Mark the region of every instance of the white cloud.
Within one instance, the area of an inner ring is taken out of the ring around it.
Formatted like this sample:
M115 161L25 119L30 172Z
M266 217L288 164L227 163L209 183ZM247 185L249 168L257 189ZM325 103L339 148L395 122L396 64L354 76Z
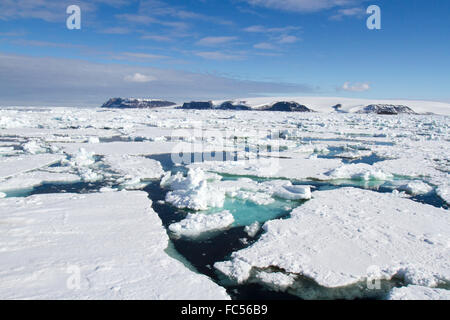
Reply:
M243 57L239 55L229 54L218 51L206 51L201 52L195 52L195 55L199 56L206 59L215 60L239 60L243 58Z
M282 94L312 93L315 89L310 85L275 82L265 82L246 80L240 80L212 74L198 73L144 66L127 65L123 63L95 63L77 59L45 58L4 54L0 53L0 75L8 75L0 78L0 105L34 105L85 106L99 106L108 98L117 96L126 97L161 98L179 102L201 99L222 99L239 96L260 95L267 92ZM140 83L124 81L127 76L134 80L147 80L149 76L155 79L149 83Z
M207 46L211 46L223 44L231 42L237 39L237 37L229 36L224 36L220 37L206 37L201 39L196 43L199 45Z
M101 32L99 33L110 34L119 35L128 34L132 32L132 30L128 28L124 27L110 27L99 31Z
M149 60L156 59L162 59L167 58L167 56L159 55L144 53L125 52L124 52L122 55L128 57L140 59L151 59Z
M270 50L276 49L276 48L273 44L266 42L260 42L262 43L258 43L253 46L253 47L257 49Z
M346 82L337 90L340 90L352 92L361 92L368 91L370 88L370 84L368 83L357 83L351 84L350 82Z
M291 26L272 28L259 25L254 25L248 27L243 30L247 32L258 33L285 33L301 29L301 27L297 26Z
M77 0L72 2L51 0L0 0L0 20L26 19L31 18L43 20L49 22L58 22L65 21L67 16L66 9L69 4L78 4L82 9L82 13L90 13L90 15L84 15L93 17L100 6L101 5L106 5L118 8L127 4L127 0Z
M313 12L331 8L335 7L344 6L350 5L357 2L361 2L361 0L243 0L254 6L258 6L286 11L303 12Z
M294 43L300 40L299 39L299 38L295 36L287 35L285 35L281 37L278 42L282 44L289 44Z
M172 42L173 40L170 36L154 35L144 35L140 38L146 40L151 40L161 42Z
M127 82L141 83L145 83L153 81L157 80L156 79L155 77L144 75L140 73L134 73L136 74L124 76L126 77L123 79Z
M341 20L345 17L364 17L366 13L365 10L359 7L354 7L356 8L351 8L339 9L337 13L329 18L332 20Z

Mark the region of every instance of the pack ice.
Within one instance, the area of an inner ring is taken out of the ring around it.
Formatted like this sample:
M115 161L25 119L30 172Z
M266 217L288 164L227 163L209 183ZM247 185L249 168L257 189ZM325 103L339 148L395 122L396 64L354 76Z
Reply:
M230 278L240 283L248 281L257 281L256 275L261 272L278 272L295 279L288 287L288 291L305 298L338 298L346 297L346 290L353 297L368 294L362 290L354 290L362 283L374 277L380 280L390 280L395 277L406 283L430 287L448 285L450 278L450 218L446 210L422 204L390 194L381 194L370 191L352 188L313 192L313 199L293 211L289 219L267 222L263 227L265 232L257 242L248 248L233 253L230 261L218 262L215 267ZM317 284L316 292L312 293L305 289L302 283L306 278ZM380 270L374 276L373 269Z
M181 262L170 256L169 240L158 216L151 208L151 202L144 192L131 192L124 191L81 195L71 194L56 194L33 196L26 198L12 198L2 199L0 206L0 267L1 280L0 295L1 299L228 299L225 289L218 286L207 277L192 271Z
M423 101L399 101L304 97L237 98L239 104L255 110L288 100L317 112L295 112L220 110L183 110L170 107L158 109L2 108L0 118L0 298L159 299L201 299L228 298L226 291L207 277L196 273L171 246L165 229L144 192L119 190L142 189L151 182L160 183L167 193L164 203L187 213L185 219L168 226L170 233L191 237L239 226L250 239L246 248L233 254L229 261L216 261L217 270L239 283L258 282L271 290L288 292L303 298L343 298L370 297L395 299L446 298L449 281L449 226L448 209L450 190L449 104ZM296 202L297 208L284 220L237 223L239 219L226 212L224 206L230 199L268 207L281 200ZM219 159L215 156L180 165L184 171L173 174L164 159L181 151L187 156L226 151L239 159ZM416 114L383 115L359 113L368 105L408 105ZM54 193L33 196L34 188L45 183L92 186L78 194L64 194L42 188L38 191ZM381 280L382 292L367 290L367 279Z

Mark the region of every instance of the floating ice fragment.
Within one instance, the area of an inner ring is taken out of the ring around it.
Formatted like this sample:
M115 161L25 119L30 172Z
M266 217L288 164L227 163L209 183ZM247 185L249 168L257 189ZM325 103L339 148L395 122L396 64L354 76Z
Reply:
M350 179L367 181L371 181L375 180L382 181L391 180L394 178L393 175L380 169L378 169L370 165L362 163L357 164L350 164L344 165L340 167L327 172L326 175L333 179Z
M94 152L89 152L84 149L85 148L80 148L78 152L70 159L69 164L73 167L86 167L91 165L95 163Z
M255 222L249 226L246 226L244 229L244 230L248 235L250 237L254 238L259 231L261 227L260 223L256 221L257 222Z
M179 222L170 225L169 230L177 235L181 236L190 237L195 237L203 233L208 232L220 230L228 228L234 222L234 218L232 214L228 211L223 211L223 212L212 214L203 214L199 213L193 214L188 214L186 218Z
M279 190L275 191L274 195L281 198L291 200L306 200L311 199L312 195L311 194L311 190L309 186L302 186L295 185L291 186L282 186Z
M28 153L31 154L47 153L47 149L46 147L39 144L38 143L37 141L33 140L23 145L23 150Z
M100 141L98 137L89 137L88 142L88 143L92 144L96 144L101 142Z
M433 188L429 185L421 181L417 180L408 183L399 187L398 190L407 192L408 194L415 195L420 195L427 194L433 190Z
M450 186L446 184L443 185L438 187L436 191L440 198L442 198L446 203L450 204Z
M379 266L382 271L382 279L388 280L395 276L406 283L433 287L450 281L450 264L448 259L450 219L445 210L386 193L380 193L354 188L342 188L334 190L318 191L314 193L314 198L298 208L293 210L289 219L268 221L264 225L265 232L259 240L250 247L233 253L230 261L214 263L217 269L238 283L252 280L255 271L270 268L283 269L286 273L299 275L314 280L320 287L335 288L356 285L372 274L370 270L371 266Z
M392 290L389 296L389 300L450 300L450 290L432 288L414 285L410 285L406 287L396 288Z

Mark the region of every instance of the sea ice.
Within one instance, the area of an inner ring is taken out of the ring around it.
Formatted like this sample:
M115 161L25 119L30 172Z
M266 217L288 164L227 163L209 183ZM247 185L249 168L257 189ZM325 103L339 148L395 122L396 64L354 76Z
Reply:
M450 238L450 218L446 210L422 204L390 194L386 194L353 188L343 188L335 190L313 192L313 199L293 210L289 219L268 221L263 227L265 232L257 242L248 248L233 253L230 261L216 263L215 267L223 273L239 283L251 281L252 270L281 269L287 274L294 274L311 279L320 286L330 288L352 286L365 281L370 275L369 269L374 266L380 269L380 279L388 280L395 276L400 277L407 283L433 287L450 281L450 263L448 259ZM300 294L293 288L295 294Z
M36 155L23 155L11 157L0 158L0 178L5 178L10 177L17 174L29 171L50 165L59 161L65 157L63 155L51 154L38 154Z
M169 239L159 217L152 209L146 193L122 191L92 194L53 194L33 196L25 198L9 198L0 200L0 266L2 283L0 290L0 299L154 299L158 300L177 299L229 299L225 289L220 287L207 277L190 270L183 263L167 255Z
M311 190L309 186L282 186L279 190L275 191L275 196L285 199L292 200L307 200L311 199Z
M450 204L450 185L446 184L439 186L436 191L439 196L440 197L448 204Z
M438 289L420 286L414 285L410 285L406 287L394 288L391 292L389 296L389 300L450 300L450 290L442 289Z
M228 211L218 212L220 213L208 214L197 213L193 214L188 214L186 218L180 222L174 223L169 226L169 230L175 234L179 236L192 237L197 237L203 233L225 229L232 225L234 221L233 215Z
M397 189L401 191L404 191L412 195L421 195L430 193L433 189L433 187L421 181L417 180L409 182L407 184L399 186Z
M168 192L165 200L170 203L179 208L186 208L194 210L206 210L211 207L222 207L225 199L225 192L208 184L206 176L203 170L199 169L190 169L186 177L182 177L181 172L174 176L167 175L162 181L162 185L169 183L173 191Z
M132 179L136 178L142 181L144 181L161 178L163 176L164 172L160 163L156 160L150 159L144 157L127 155L109 155L104 158L104 163L110 166L114 170L123 176Z
M47 148L38 143L37 141L33 140L23 145L23 150L28 153L30 154L47 153Z
M255 237L257 233L258 233L261 228L261 227L260 223L256 221L257 222L252 223L250 226L246 226L244 229L244 230L248 235L250 237Z
M377 169L370 165L362 163L357 164L346 164L325 173L325 175L331 179L349 179L367 181L371 181L378 180L382 181L389 180L393 180L393 175L380 169Z
M69 173L58 173L43 171L32 171L30 172L22 173L14 176L8 179L0 180L0 190L4 192L9 192L14 190L18 190L29 189L44 183L71 183L80 181L80 177L76 175Z

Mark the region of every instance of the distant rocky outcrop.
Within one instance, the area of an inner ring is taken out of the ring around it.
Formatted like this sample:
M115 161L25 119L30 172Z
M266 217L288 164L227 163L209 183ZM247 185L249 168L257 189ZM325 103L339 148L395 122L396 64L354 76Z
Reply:
M265 106L257 110L266 111L272 111L291 112L314 112L314 111L305 106L300 104L296 102L292 102L283 101L272 104L274 105Z
M343 111L341 110L342 108L342 104L338 104L334 106L332 106L332 110L333 109L338 112Z
M388 115L409 114L417 114L412 109L406 106L402 105L377 104L373 104L365 107L357 113L370 114Z
M141 99L119 98L112 98L102 105L102 108L109 108L128 109L135 108L139 109L150 108L167 107L176 105L176 103L168 101L161 100Z
M227 102L223 102L217 109L222 110L251 110L253 109L249 106L244 103L246 102L237 102L239 103L232 101L225 101Z
M200 102L192 101L188 103L184 103L181 109L200 110L205 110L214 109L214 103L213 105L212 101L204 102Z

